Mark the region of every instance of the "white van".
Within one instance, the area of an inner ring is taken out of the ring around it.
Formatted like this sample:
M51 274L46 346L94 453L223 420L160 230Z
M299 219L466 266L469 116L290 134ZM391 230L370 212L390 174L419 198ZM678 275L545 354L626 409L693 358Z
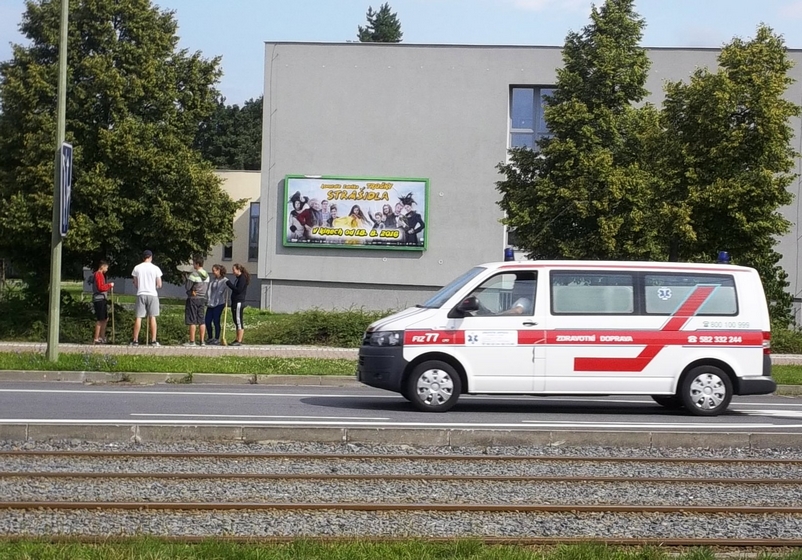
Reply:
M362 383L400 393L422 411L445 411L454 406L461 394L570 395L650 395L660 406L685 409L692 414L711 416L725 411L733 395L769 394L777 388L770 374L770 320L761 280L754 269L726 264L699 264L584 261L493 262L470 269L422 304L370 324L360 349L357 376Z

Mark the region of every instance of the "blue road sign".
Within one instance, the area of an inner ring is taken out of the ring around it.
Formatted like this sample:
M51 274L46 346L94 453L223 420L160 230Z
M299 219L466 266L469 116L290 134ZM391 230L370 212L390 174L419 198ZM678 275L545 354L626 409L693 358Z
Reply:
M69 226L69 222L72 180L73 148L71 144L67 143L63 143L61 147L59 160L60 164L60 177L59 181L60 191L60 226L59 230L62 237L66 237Z

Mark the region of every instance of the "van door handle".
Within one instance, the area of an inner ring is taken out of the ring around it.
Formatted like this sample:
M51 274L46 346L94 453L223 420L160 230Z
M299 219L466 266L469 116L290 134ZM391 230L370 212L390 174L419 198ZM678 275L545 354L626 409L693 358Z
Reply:
M526 321L522 323L525 326L535 326L539 324L536 322L530 321Z

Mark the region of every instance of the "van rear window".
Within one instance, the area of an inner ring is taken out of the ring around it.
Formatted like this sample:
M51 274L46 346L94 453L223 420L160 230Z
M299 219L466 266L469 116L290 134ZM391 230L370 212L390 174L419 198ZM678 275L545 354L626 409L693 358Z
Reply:
M733 276L723 275L688 274L644 274L645 310L646 314L668 315L674 313L685 300L700 286L713 286L713 291L695 315L733 316L738 314L737 296Z
M551 275L551 302L552 314L615 315L633 314L635 310L633 276L629 274L574 271L567 272L553 271Z

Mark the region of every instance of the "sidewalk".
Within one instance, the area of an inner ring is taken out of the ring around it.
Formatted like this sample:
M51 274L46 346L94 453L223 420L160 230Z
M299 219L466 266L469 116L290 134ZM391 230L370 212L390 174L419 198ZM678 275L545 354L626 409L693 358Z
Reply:
M75 354L128 355L169 356L196 356L213 357L226 356L336 359L356 360L358 356L358 348L342 348L309 346L265 345L221 346L185 347L180 345L170 346L150 347L142 344L138 346L74 344L60 343L59 348L60 353ZM47 343L5 342L0 342L0 352L46 352ZM802 355L799 362L802 363Z

